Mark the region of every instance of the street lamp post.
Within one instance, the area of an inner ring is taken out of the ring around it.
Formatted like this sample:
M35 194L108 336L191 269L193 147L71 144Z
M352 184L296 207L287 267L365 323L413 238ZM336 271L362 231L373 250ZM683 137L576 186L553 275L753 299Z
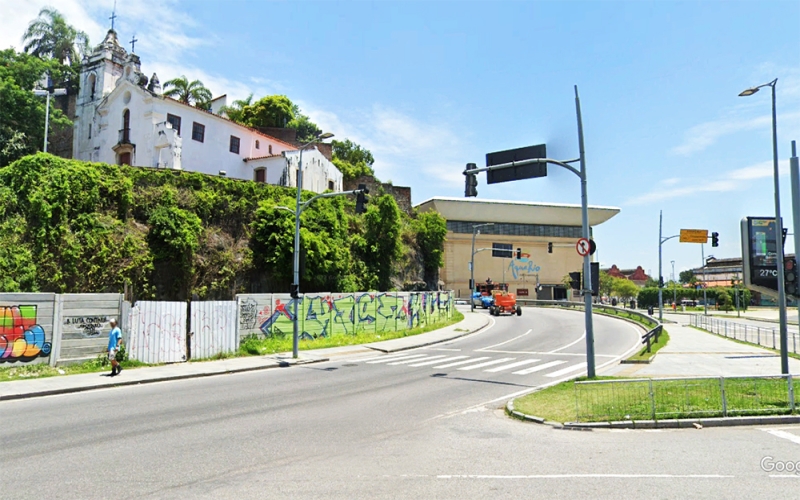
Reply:
M333 137L332 133L323 133L311 141L303 145L299 149L299 158L297 178L297 190L295 216L294 250L293 261L293 276L292 293L298 296L293 299L294 304L293 311L294 316L293 329L293 358L298 358L299 354L298 310L299 294L299 265L300 243L300 218L302 210L302 201L301 197L302 191L302 158L303 150L321 140Z
M50 98L51 94L55 96L60 96L68 94L66 89L57 89L49 88L46 90L33 90L34 95L39 96L46 96L46 119L45 124L44 139L43 152L47 152L48 141L49 121L49 116Z
M784 255L783 244L781 240L783 232L780 208L780 195L777 138L776 99L776 78L771 82L744 90L738 95L743 97L753 95L761 88L767 86L771 87L772 105L772 127L773 159L774 195L776 226L777 269L780 342L781 350L781 368L783 374L789 374L787 320L784 275Z
M658 290L659 312L659 322L663 321L663 289L662 284L663 280L662 275L662 244L668 240L681 236L679 235L675 235L664 238L662 236L663 216L662 211L660 211L659 220L659 271Z
M469 298L471 306L471 312L474 312L475 307L473 299L473 295L475 286L474 273L474 264L475 246L475 242L476 234L481 234L478 228L488 226L494 225L494 223L485 223L481 224L473 225L472 247L470 264L471 278L471 286Z

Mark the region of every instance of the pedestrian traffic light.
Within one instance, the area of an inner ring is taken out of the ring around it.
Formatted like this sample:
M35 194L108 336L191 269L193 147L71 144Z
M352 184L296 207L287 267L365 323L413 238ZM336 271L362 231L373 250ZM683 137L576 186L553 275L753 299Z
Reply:
M548 253L553 253L553 244L552 242L548 242Z
M478 183L477 178L477 174L468 171L477 169L476 163L467 163L466 168L467 172L465 172L465 197L476 197L478 193L477 192L477 187Z
M516 250L516 259L518 259L518 260L522 258L521 252L521 248L518 247Z
M664 281L663 277L659 277L658 284L658 288L664 288Z
M797 269L797 261L793 258L786 258L784 261L784 280L785 284L784 289L787 294L794 296L798 296L798 289L800 284L798 279L799 277Z
M570 281L570 287L575 290L580 290L581 272L571 272L569 273Z
M291 284L290 287L290 295L293 299L297 299L299 296L299 285L297 284Z
M365 184L359 184L356 202L356 214L362 214L366 212L366 208L365 206L368 201L366 194L370 193Z
M712 232L711 236L712 240L712 247L718 247L719 245L719 233L717 232Z

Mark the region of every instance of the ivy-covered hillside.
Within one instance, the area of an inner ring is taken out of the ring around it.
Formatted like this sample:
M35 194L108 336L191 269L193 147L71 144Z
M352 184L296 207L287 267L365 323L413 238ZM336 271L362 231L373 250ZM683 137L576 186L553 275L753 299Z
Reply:
M276 207L295 207L295 189L193 173L82 162L41 153L25 157L0 170L0 292L26 291L78 292L122 292L126 283L135 299L183 300L192 297L203 299L227 299L240 292L288 292L292 277L294 214ZM371 192L366 214L355 215L353 196L316 200L301 216L301 291L389 290L436 284L446 230L445 221L439 214L429 212L410 217L399 210L393 197ZM303 193L304 200L314 193Z

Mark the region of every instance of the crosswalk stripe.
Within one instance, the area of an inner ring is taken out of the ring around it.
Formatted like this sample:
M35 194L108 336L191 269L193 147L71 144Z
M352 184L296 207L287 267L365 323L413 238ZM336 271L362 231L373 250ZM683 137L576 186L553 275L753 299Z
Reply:
M566 374L586 367L588 363L583 362L572 366L550 373L545 376L550 377L558 377Z
M495 373L514 368L528 364L535 363L541 360L535 359L529 359L494 368L486 370L484 372Z
M417 358L389 363L387 364L392 366L405 364L412 363L420 361L436 360L433 362L440 362L443 360L440 358L445 358L447 355L436 355L438 356L433 356L422 358L421 359Z
M407 359L425 357L429 355L425 354L418 354L416 355L409 355L397 357L391 357L367 362L368 364L372 364L397 361L401 359Z
M434 367L434 368L438 369L447 368L455 366L462 365L473 362L487 359L491 359L488 357L481 357L477 358L469 359L468 360L451 363Z
M524 375L547 369L556 366L557 366L567 362L563 360L558 360L550 362L544 364L535 366L531 368L526 369L515 372L512 374L519 375Z
M498 364L514 360L516 358L501 358L503 359L489 361L473 365L471 365L459 368L458 369L463 371L475 369Z
M359 362L367 362L375 360L398 359L403 358L409 356L408 352L401 352L403 353L385 354L364 359L360 358L355 358L348 361Z
M453 361L459 359L468 358L468 356L456 356L443 359L439 359L432 361L428 361L412 364L408 366L415 367L425 366L438 363L445 362Z

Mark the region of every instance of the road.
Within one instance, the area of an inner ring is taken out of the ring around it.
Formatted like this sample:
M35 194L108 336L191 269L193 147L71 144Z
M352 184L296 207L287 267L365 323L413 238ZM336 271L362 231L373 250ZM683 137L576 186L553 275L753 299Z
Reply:
M511 395L577 374L583 348L583 315L573 311L525 309L522 317L499 317L487 330L455 341L397 354L349 356L319 364L0 403L4 424L1 431L2 498L324 498L328 499L585 497L602 498L735 498L750 490L755 498L795 498L800 476L773 478L758 465L765 456L773 457L772 462L800 461L800 427L767 431L753 428L659 431L564 431L508 419L501 408ZM603 317L595 317L597 364L610 363L634 347L640 333L627 323ZM524 373L528 369L562 360L548 368Z

